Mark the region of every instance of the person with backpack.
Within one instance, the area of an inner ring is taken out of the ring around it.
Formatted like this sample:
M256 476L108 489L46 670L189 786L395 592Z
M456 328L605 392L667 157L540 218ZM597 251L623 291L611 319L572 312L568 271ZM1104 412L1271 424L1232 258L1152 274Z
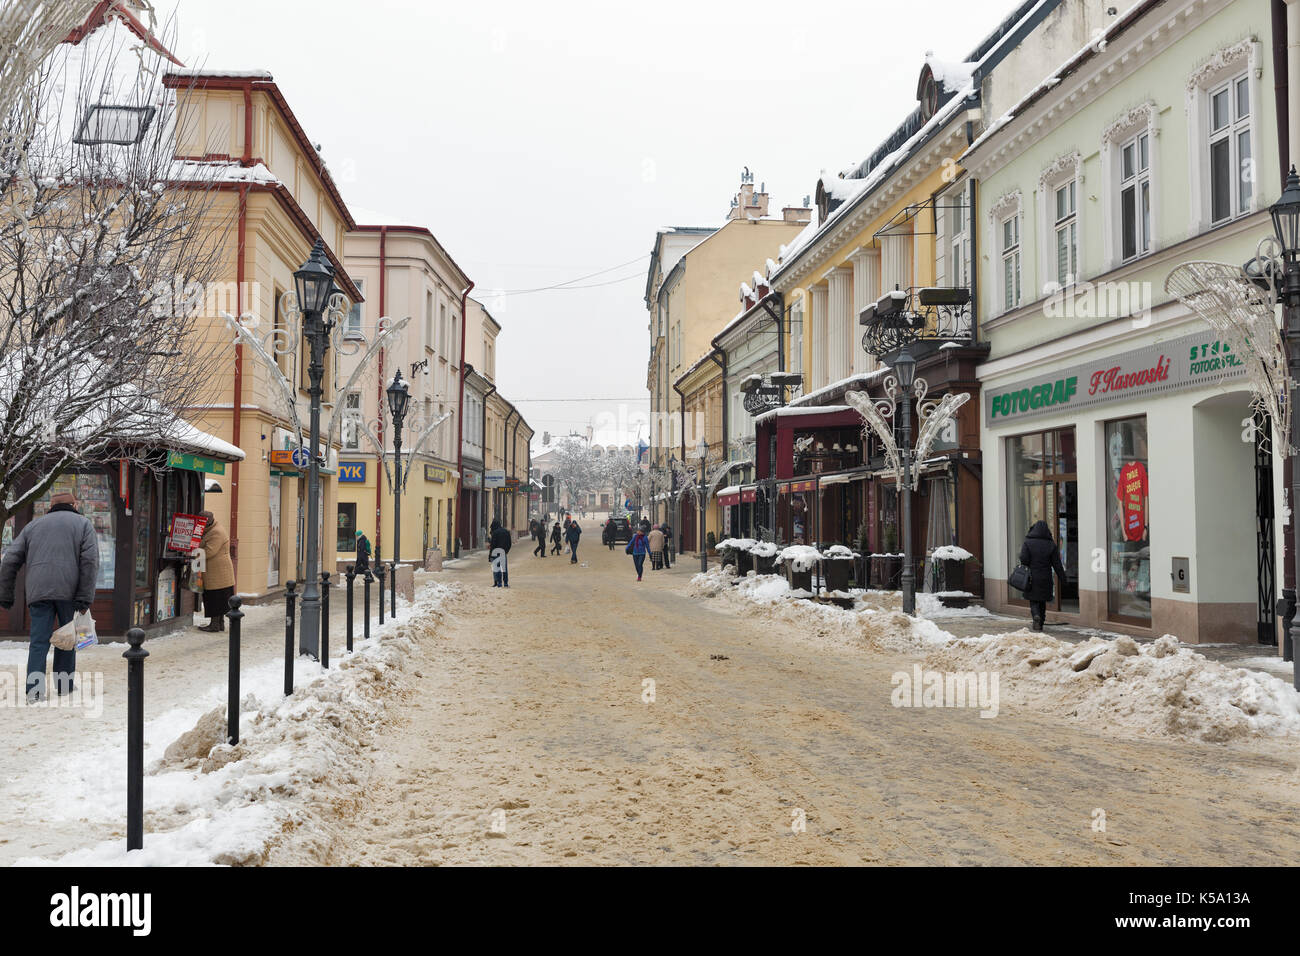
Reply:
M580 537L582 532L577 520L570 520L565 536L567 543L568 541L571 557L571 563L578 563L577 556L577 551Z
M646 556L650 550L648 536L643 527L637 529L626 548L626 553L632 555L638 582L642 581L643 569Z
M489 555L490 562L493 573L494 587L509 587L508 580L508 567L507 556L512 544L510 532L501 525L498 519L493 518L490 527L491 531L489 544L490 548Z

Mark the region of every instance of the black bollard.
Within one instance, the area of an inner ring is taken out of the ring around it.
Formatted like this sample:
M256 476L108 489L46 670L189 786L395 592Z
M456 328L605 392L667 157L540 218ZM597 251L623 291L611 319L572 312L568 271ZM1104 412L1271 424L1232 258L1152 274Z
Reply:
M329 591L330 587L329 580L331 576L329 572L321 572L321 608L320 631L321 662L323 668L329 669Z
M295 653L295 615L296 611L295 600L296 581L289 581L286 585L285 654L284 691L286 696L290 696L293 692L294 661Z
M230 609L226 615L229 621L228 712L228 743L232 746L237 745L239 741L240 660L241 621L244 615L241 609L242 599L233 595L228 601Z
M345 576L346 582L346 649L349 654L353 651L353 623L354 601L353 589L355 577L355 567L352 563L346 566Z
M397 597L396 592L397 588L398 566L397 561L390 564L391 577L390 582L390 597L391 601L390 608L390 617L395 621L397 606Z
M385 605L385 600L384 595L386 571L382 563L377 565L376 570L378 578L378 590L379 622L380 626L384 623Z
M363 595L364 612L363 617L363 640L369 640L370 634L370 616L371 586L374 576L368 567L364 574Z
M142 849L143 841L143 789L144 707L144 659L150 655L142 646L145 635L141 628L133 628L128 631L127 637L129 648L122 656L128 661L128 741L127 764L127 851Z

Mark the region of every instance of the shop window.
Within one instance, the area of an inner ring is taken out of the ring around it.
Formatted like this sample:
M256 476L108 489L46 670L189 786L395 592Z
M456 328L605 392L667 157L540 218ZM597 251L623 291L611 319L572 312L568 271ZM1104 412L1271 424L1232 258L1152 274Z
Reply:
M1008 513L1007 539L1009 570L1019 564L1019 554L1029 529L1039 520L1046 522L1060 551L1066 574L1066 585L1054 584L1054 609L1077 614L1079 607L1079 597L1077 460L1074 428L1065 428L1011 437L1006 440ZM1012 592L1008 595L1011 600L1020 601L1020 594Z
M1148 495L1149 488L1147 423L1144 415L1133 418L1108 422L1105 429L1107 506L1108 612L1112 619L1149 626L1151 619L1151 576Z
M337 526L336 551L343 553L356 553L356 504L340 502L337 506Z

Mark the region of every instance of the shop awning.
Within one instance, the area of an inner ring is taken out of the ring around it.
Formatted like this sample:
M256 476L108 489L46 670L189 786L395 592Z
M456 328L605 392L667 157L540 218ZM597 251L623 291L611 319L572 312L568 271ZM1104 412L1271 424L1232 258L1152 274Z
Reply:
M735 505L740 503L740 486L729 486L718 491L716 495L719 504L723 506L728 506Z
M747 486L742 486L740 494L740 499L742 503L752 503L756 501L757 485L749 485Z
M842 473L820 476L817 480L822 487L833 485L846 484L851 480L850 475Z

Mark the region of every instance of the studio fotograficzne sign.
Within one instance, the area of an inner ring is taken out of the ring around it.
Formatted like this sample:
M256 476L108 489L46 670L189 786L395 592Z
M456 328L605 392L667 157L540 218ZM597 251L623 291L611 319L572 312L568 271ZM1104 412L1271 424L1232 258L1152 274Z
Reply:
M1206 386L1245 375L1244 359L1213 333L1200 333L1179 338L1124 354L1077 365L1009 386L987 388L984 397L986 428L1039 416L1081 409L1113 401L1160 395L1188 388Z

